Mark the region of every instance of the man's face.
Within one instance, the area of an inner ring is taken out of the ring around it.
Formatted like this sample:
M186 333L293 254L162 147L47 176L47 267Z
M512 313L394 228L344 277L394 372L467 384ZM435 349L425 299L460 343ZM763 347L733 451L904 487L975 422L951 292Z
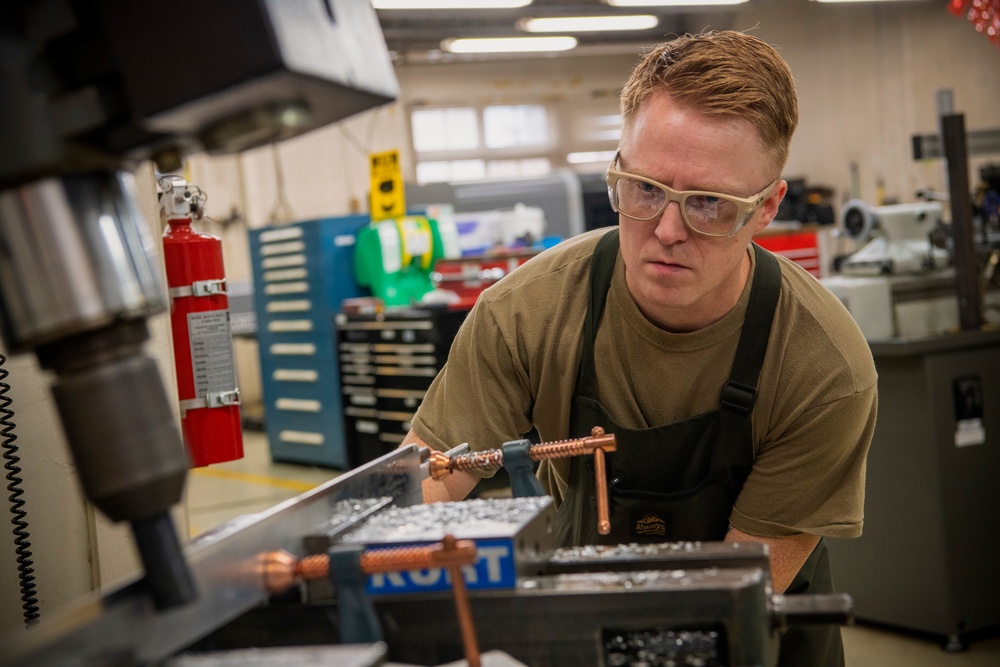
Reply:
M736 304L747 279L750 265L746 250L752 236L771 222L788 185L780 180L746 225L731 238L702 236L684 223L677 202L671 202L657 219L639 221L619 215L621 246L629 291L642 313L656 325L674 332L694 331L717 321ZM653 179L676 190L701 190L747 198L764 189L777 176L765 153L755 128L747 121L737 117L708 116L679 105L664 93L656 93L644 102L636 116L623 127L618 170Z

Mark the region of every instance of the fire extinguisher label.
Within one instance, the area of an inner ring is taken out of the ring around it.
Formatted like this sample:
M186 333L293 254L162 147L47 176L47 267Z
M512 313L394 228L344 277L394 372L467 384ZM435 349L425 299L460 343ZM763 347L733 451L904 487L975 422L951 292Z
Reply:
M215 310L211 311L193 312L187 315L188 322L195 393L197 397L205 397L210 393L232 391L236 386L235 368L228 310Z

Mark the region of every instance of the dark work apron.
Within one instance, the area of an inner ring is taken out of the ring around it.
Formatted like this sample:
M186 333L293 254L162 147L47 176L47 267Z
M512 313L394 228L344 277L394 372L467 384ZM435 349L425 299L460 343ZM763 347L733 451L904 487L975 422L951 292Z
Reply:
M617 228L604 236L595 248L590 275L590 298L583 331L583 351L571 413L569 438L588 436L594 425L616 435L617 451L606 455L611 534L598 535L592 457L572 457L568 490L558 510L558 532L563 545L644 543L674 541L721 541L728 531L730 513L753 464L753 445L750 416L780 289L780 268L775 257L755 244L755 271L746 316L729 381L724 385L718 410L680 422L643 429L626 429L612 421L596 396L594 345L620 245ZM839 628L833 625L789 629L781 638L779 667L832 667L844 665ZM832 593L827 547L822 539L788 589L787 593Z

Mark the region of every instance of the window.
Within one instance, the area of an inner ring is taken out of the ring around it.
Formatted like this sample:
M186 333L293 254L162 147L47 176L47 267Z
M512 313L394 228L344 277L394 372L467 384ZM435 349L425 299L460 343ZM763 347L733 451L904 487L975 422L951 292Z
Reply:
M483 109L483 122L486 147L491 149L518 146L545 146L548 142L548 132L547 117L544 107L537 105L519 105L517 106L490 106Z
M577 119L576 128L581 140L591 142L612 141L616 142L620 139L622 118L619 113L606 115L584 116Z
M548 154L553 148L547 108L542 105L523 104L519 105L493 105L482 107L417 108L411 115L412 138L417 161L416 174L418 183L480 180L486 178L513 178L543 175L552 171Z
M474 149L479 147L479 130L476 110L472 108L440 108L438 109L419 109L414 111L411 117L413 132L414 149L419 153L423 152Z

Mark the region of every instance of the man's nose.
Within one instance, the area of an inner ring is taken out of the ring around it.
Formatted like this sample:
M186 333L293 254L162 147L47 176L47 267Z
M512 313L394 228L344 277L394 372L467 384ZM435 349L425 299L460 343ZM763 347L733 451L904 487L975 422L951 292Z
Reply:
M672 201L667 204L658 221L654 232L660 242L664 245L670 245L687 239L690 232L683 219L681 213L680 205L677 201Z

